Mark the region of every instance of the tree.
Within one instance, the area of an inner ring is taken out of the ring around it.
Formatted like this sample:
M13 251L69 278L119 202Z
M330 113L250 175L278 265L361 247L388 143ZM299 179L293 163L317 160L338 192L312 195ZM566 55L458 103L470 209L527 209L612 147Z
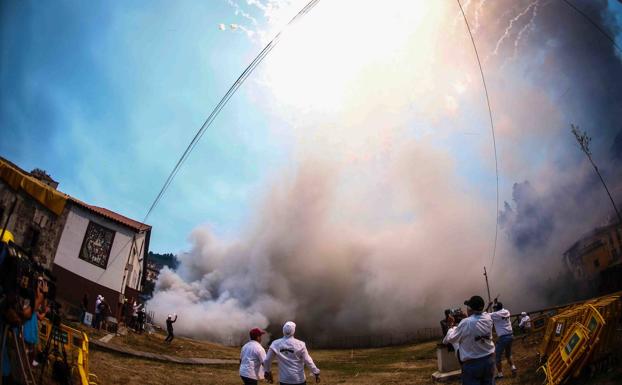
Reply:
M578 126L571 124L571 131L574 135L582 151L585 153L592 165L604 187L616 213L618 220L619 224L622 224L622 218L617 208L609 190L598 168L592 158L592 155L589 146L591 139L585 131L581 131Z

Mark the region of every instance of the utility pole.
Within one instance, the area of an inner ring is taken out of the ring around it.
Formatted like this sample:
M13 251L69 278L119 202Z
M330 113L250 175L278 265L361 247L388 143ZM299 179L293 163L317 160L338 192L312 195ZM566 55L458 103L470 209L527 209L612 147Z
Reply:
M486 284L488 299L488 303L490 303L491 302L491 298L489 285L487 273L485 265L484 267L484 273Z
M604 187L606 192L616 213L618 219L618 223L622 225L622 218L619 211L609 190L608 189L604 180L592 158L591 153L589 146L591 139L585 131L581 131L578 126L571 124L571 131L574 135L582 151L585 153L593 167Z

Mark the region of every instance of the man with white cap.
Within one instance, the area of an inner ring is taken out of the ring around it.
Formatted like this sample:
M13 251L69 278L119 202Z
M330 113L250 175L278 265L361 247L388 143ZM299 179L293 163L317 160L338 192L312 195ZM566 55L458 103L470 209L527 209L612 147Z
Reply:
M304 371L304 365L306 364L314 375L316 383L320 383L320 371L314 363L307 350L304 342L294 338L296 323L289 321L283 325L283 337L272 342L265 359L263 363L265 370L265 377L268 383L272 383L273 379L271 371L271 365L273 357L277 357L279 370L279 383L282 385L302 385L306 384L306 379Z
M169 314L166 321L167 331L168 335L164 341L170 343L174 339L174 335L173 330L174 332L173 326L172 324L177 321L177 316L178 315L174 314L175 319L173 321L173 315Z
M519 324L519 327L523 333L528 333L531 331L532 325L529 315L525 312L521 312L521 316Z
M485 303L482 297L478 296L474 296L463 303L467 306L467 313L469 317L465 318L456 326L452 316L449 317L448 322L449 329L443 341L444 344L460 343L460 358L462 362L462 385L494 385L494 376L495 364L493 356L495 351L495 347L492 340L492 334L493 322L489 314L483 311Z
M245 344L241 349L239 373L244 385L257 385L259 380L264 379L264 374L262 366L266 356L266 353L263 347L260 343L261 337L265 332L258 328L254 328L249 331L250 341Z
M100 304L104 301L104 297L102 295L98 295L95 304L95 318L92 326L95 328L99 328L99 326L102 320L101 313Z

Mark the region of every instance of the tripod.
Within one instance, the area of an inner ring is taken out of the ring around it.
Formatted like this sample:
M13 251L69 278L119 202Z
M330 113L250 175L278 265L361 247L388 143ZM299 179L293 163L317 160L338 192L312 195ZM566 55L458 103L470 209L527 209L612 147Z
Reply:
M9 334L13 335L11 339L15 346L15 356L17 359L19 366L19 372L24 381L24 385L36 385L36 383L29 361L26 347L23 336L22 327L14 327L11 331L9 325L4 324L2 328L2 343L1 347L2 357L0 365L0 372L4 373L4 354L9 354L8 349L8 343L7 338ZM3 383L3 379L0 379L0 385Z
M42 383L43 376L49 360L49 356L53 354L54 360L52 368L52 378L63 385L72 385L70 366L67 361L67 355L64 344L63 337L63 332L60 326L61 322L57 304L53 303L52 305L51 320L51 329L44 348L42 352L43 361L41 367L39 375L39 382Z

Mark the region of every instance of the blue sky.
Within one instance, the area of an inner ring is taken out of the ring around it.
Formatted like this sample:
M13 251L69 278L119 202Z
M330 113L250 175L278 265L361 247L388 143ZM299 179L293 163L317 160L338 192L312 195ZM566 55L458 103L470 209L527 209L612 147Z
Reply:
M141 220L177 159L218 100L265 43L299 7L300 2L270 9L272 2L240 1L157 1L107 2L59 1L37 2L6 0L0 7L0 127L2 135L0 154L28 170L40 166L60 182L60 190L78 198ZM306 148L311 137L336 134L317 146L328 152L340 150L340 134L355 132L361 116L395 119L394 125L407 125L406 138L434 134L430 143L441 148L448 148L467 189L476 189L488 203L494 196L494 174L487 116L476 65L460 24L453 23L454 37L446 37L447 27L437 28L432 25L447 22L447 9L413 8L413 14L424 15L425 19L401 20L400 12L385 11L388 20L373 20L373 11L348 19L346 28L338 6L321 4L308 17L315 34L302 33L283 43L233 99L199 143L161 203L147 222L153 225L152 250L164 252L185 249L190 230L205 223L223 238L236 237L253 217L260 198L291 164L303 158L324 153ZM532 150L536 136L518 137L514 128L503 129L503 115L512 116L513 100L497 101L522 89L527 96L535 87L534 60L505 64L493 57L491 64L505 65L504 70L490 75L496 118L500 118L499 147L502 171L502 199L510 199L512 183L537 173L540 163L549 164L560 156ZM412 68L397 62L408 46L411 38L436 53L426 58L414 56ZM444 79L437 78L441 70L430 69L459 45L464 46L463 61L443 69ZM361 35L382 55L366 61L349 62L341 55L360 58L366 47L356 40ZM404 84L427 84L418 71L436 76L422 91L402 90L399 75L413 76ZM387 71L383 66L397 67L395 79L373 80ZM373 84L389 84L393 89L379 91L379 101L373 101ZM554 99L565 90L553 86L542 92ZM497 25L488 37L493 44L505 25ZM612 16L620 18L620 5L611 3ZM363 87L358 82L367 72L372 79ZM355 100L358 92L369 92L368 99ZM396 217L413 219L416 215L405 211ZM326 41L339 40L339 45L326 48ZM433 89L440 94L427 99L426 92ZM343 150L364 151L366 147L352 146ZM393 111L391 101L401 106L398 114ZM313 125L332 128L315 132ZM401 27L422 23L411 31ZM294 50L298 44L312 52ZM482 52L493 46L482 42ZM557 107L571 110L571 104ZM541 122L543 130L551 122Z
M59 182L62 191L93 204L104 206L136 219L142 218L171 168L210 110L257 51L259 45L239 33L218 30L218 23L236 21L231 6L225 2L126 2L90 3L75 1L41 2L6 1L2 5L2 55L0 120L2 129L12 139L0 141L0 153L25 169L44 168ZM208 219L223 234L239 226L248 211L249 196L274 163L287 152L264 134L265 118L242 91L225 110L212 130L208 131L179 175L176 183L170 190L164 202L147 221L155 226L153 248L162 251L179 248L192 227Z

